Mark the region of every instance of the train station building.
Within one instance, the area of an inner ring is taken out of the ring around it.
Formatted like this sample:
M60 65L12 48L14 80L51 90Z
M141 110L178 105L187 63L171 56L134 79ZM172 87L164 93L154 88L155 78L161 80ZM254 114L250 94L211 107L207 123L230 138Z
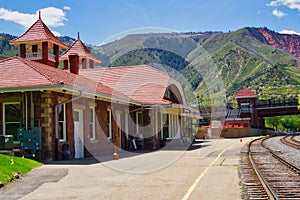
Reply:
M178 141L184 137L191 137L191 120L195 110L188 108L181 84L167 74L147 65L139 66L126 66L110 68L96 68L95 64L102 62L94 57L80 39L79 33L77 39L70 47L59 41L48 28L39 16L38 20L22 35L10 41L12 45L19 47L21 54L0 61L0 135L13 135L15 145L21 145L21 149L25 155L36 156L42 161L90 157L105 152L112 153L121 149L127 150L146 149L156 150L162 147L166 141ZM68 158L64 157L67 151Z

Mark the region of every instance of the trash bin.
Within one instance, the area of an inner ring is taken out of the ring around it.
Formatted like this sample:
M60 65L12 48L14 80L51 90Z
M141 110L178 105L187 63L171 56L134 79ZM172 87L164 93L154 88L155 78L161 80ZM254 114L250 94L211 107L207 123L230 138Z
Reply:
M1 135L0 138L0 150L12 150L14 146L13 142L14 140L13 135Z
M166 146L167 144L167 139L165 137L162 141L161 139L160 147L161 145L161 148Z
M69 144L66 143L62 145L62 160L69 160L70 158L70 153Z

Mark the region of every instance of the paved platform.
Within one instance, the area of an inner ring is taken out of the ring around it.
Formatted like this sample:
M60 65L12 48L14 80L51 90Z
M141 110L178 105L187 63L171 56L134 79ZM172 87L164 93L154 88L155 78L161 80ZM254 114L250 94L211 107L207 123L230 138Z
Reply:
M0 197L5 200L16 199L32 200L37 199L127 199L176 199L180 200L191 199L241 199L238 170L240 158L240 152L242 148L249 140L244 138L241 143L239 139L213 139L205 141L198 141L191 148L185 149L165 149L149 153L132 155L127 152L120 153L120 160L112 160L111 157L95 159L90 159L55 162L43 166L34 170L23 179L15 183L10 186L0 190Z

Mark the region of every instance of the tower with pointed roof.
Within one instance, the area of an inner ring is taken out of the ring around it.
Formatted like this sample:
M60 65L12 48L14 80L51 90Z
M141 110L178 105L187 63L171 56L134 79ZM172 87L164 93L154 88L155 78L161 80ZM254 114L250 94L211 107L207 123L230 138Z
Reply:
M89 65L89 68L94 68L94 64L97 63L101 63L101 61L94 57L89 50L83 43L80 38L79 31L78 33L78 37L76 41L60 56L59 60L63 62L64 64L64 69L69 69L69 62L70 64L70 68L72 67L71 64L71 60L74 55L77 55L79 58L79 67L81 66L82 69L86 69Z
M67 49L68 47L67 45L59 41L44 23L41 18L41 12L39 12L39 17L37 21L24 33L20 36L10 41L10 44L16 46L20 48L20 56L27 59L32 60L55 67L57 68L59 63L59 49Z
M238 92L235 96L236 101L237 99L238 107L241 107L243 103L245 103L249 105L250 107L250 105L255 106L257 98L259 97L252 91L247 87L244 87L243 89Z

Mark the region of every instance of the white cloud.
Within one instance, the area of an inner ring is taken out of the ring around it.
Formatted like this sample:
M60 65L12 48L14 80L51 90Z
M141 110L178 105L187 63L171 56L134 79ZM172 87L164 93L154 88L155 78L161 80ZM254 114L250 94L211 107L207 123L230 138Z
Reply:
M293 34L300 35L300 33L296 32L292 30L283 30L278 33L283 34Z
M64 6L63 9L66 10L70 10L72 9L68 6Z
M274 7L285 6L291 9L296 9L300 11L300 0L274 0L272 1L268 4L266 5L269 6Z
M65 14L63 11L63 10L53 7L49 7L47 8L41 9L41 13L43 21L47 24L47 26L53 27L64 26L64 21L66 21ZM40 11L37 11L37 15L38 13Z
M51 31L54 35L58 37L62 35L58 32L51 29Z
M17 11L11 11L4 8L0 8L0 19L3 19L7 21L12 21L16 23L21 25L26 28L30 26L34 22L34 18L37 19L36 15L30 14L21 13Z
M272 14L277 17L280 18L281 18L287 15L287 14L283 12L276 9L272 11Z
M0 19L2 19L8 21L14 22L21 25L22 26L26 29L28 28L38 19L39 11L38 12L37 10L35 14L22 13L18 11L12 11L2 7L0 9ZM40 10L42 19L48 27L55 27L64 26L64 21L68 20L67 19L63 10L58 8L52 7L48 7ZM55 35L60 35L57 31Z

